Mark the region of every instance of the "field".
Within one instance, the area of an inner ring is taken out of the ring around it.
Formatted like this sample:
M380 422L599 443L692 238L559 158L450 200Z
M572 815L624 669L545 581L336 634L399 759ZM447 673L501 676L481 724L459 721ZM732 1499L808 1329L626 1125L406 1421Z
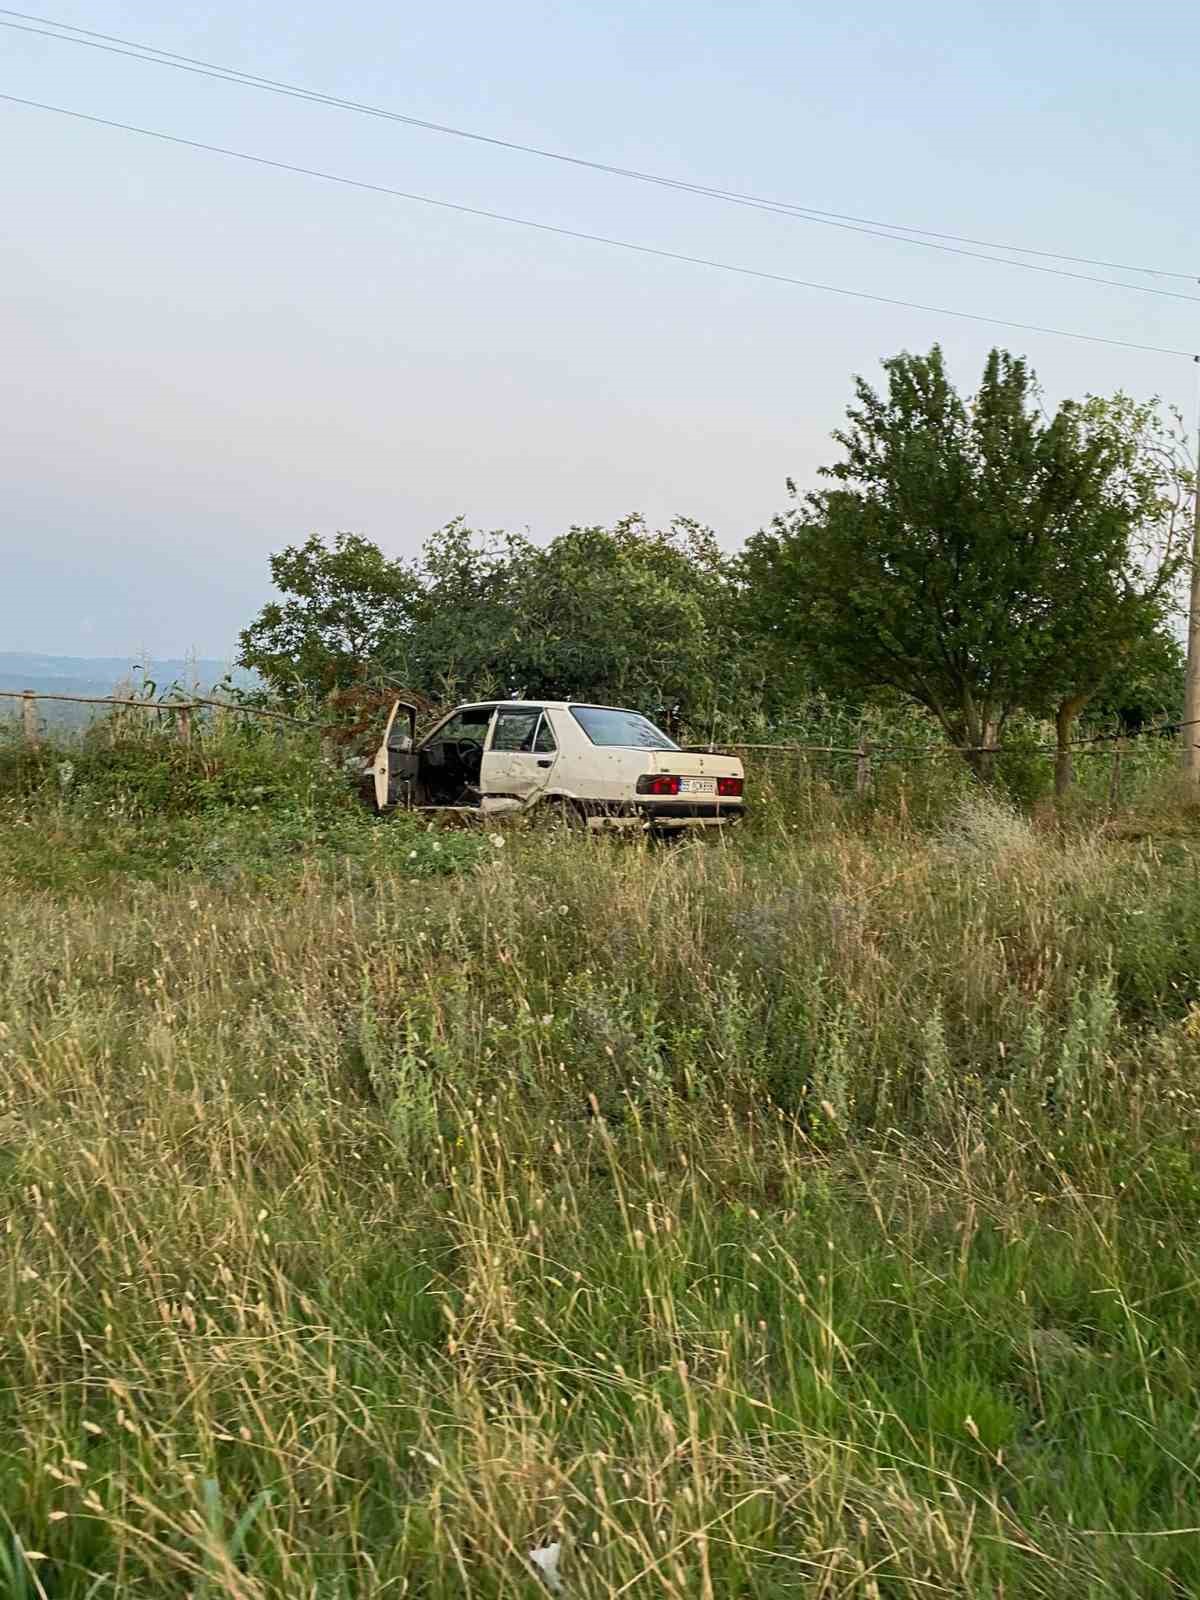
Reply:
M1068 823L1025 813L954 774L859 801L815 775L795 782L728 843L660 849L517 828L489 837L358 817L308 748L228 732L194 748L117 741L68 754L0 751L0 1353L0 1597L276 1600L545 1595L528 1553L559 1541L562 1594L581 1597L1182 1597L1200 1593L1200 814L1161 772L1144 775L1115 819L1085 799Z

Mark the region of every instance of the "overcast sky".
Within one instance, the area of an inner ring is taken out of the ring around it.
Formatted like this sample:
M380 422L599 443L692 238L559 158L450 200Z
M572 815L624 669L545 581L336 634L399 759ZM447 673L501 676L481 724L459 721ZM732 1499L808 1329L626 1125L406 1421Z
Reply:
M940 340L961 383L973 382L992 341L1029 354L1051 399L1087 391L1164 395L1195 416L1195 369L1185 360L1000 329L656 259L287 174L0 102L0 650L224 655L268 593L267 554L310 533L353 528L402 555L454 515L547 538L573 523L691 514L734 546L785 503L784 478L810 481L848 400L853 372L876 373L880 356ZM513 140L840 212L1103 259L1200 273L1194 185L1200 166L1200 24L1194 4L1136 5L870 1L842 8L780 0L614 0L609 5L461 0L456 4L97 0L47 0L57 20ZM1200 307L994 265L727 205L0 28L0 91L191 138L548 223L903 299L1187 350L1200 347Z

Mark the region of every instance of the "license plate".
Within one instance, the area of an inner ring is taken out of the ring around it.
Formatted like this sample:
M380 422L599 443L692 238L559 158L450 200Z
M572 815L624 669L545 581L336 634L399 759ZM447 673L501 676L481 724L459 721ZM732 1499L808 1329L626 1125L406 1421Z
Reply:
M693 777L689 778L684 777L680 782L680 793L692 795L716 795L716 778Z

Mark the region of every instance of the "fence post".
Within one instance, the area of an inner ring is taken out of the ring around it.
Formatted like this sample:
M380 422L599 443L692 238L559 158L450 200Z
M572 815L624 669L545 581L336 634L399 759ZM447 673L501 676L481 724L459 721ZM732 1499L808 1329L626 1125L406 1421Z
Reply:
M1123 740L1119 738L1114 744L1112 769L1109 788L1108 807L1110 814L1114 812L1119 802Z
M22 703L22 721L24 738L30 748L35 749L39 746L39 733L36 703L36 697L34 691L28 689L23 692Z
M177 732L180 743L186 744L190 743L192 726L191 721L191 707L184 706L177 713Z
M861 798L866 794L870 780L870 743L865 737L860 737L857 753L856 764L856 795Z

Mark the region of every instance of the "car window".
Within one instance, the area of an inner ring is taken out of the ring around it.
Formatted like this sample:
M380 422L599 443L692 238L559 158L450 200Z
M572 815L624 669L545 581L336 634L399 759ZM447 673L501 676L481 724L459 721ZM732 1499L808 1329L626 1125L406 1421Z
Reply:
M599 746L625 748L675 750L679 748L671 739L647 719L636 712L611 708L571 706L571 714L583 729L592 743Z
M542 707L502 708L497 718L490 748L494 751L517 752L529 752L533 750L534 739Z
M467 707L457 713L434 734L430 742L437 743L471 740L482 743L495 706Z
M552 753L557 751L557 743L548 713L543 713L534 740L533 748L536 753Z

